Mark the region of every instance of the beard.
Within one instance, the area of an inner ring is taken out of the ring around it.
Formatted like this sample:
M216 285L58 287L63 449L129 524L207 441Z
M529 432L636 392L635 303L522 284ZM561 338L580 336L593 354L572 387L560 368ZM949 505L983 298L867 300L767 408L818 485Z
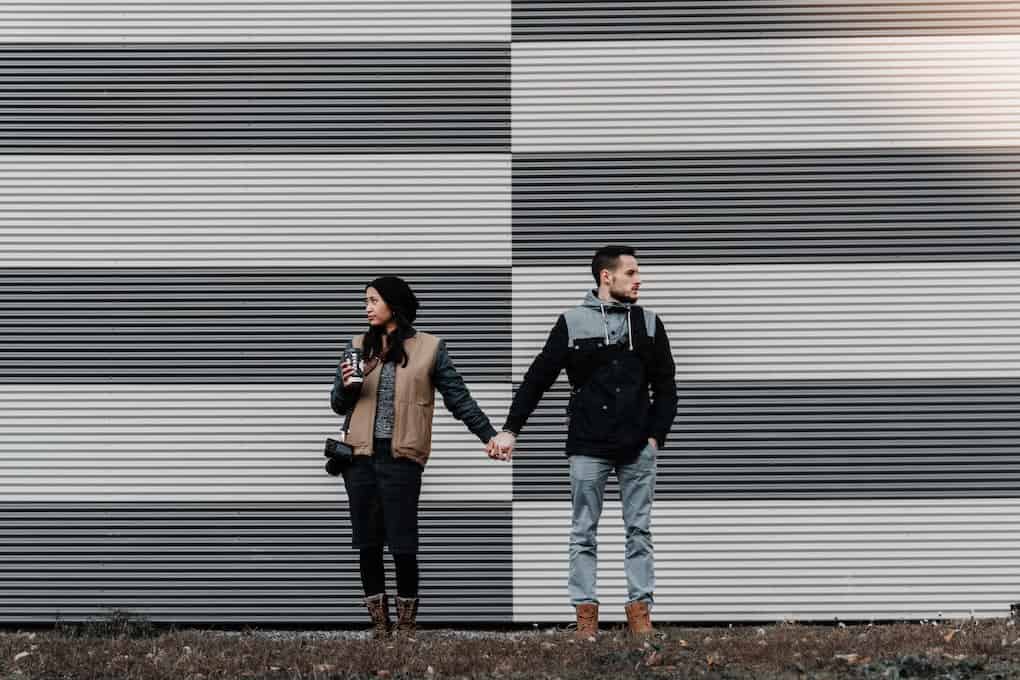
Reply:
M610 290L610 296L618 302L626 304L632 304L636 302L637 298L633 296L627 291L614 291Z

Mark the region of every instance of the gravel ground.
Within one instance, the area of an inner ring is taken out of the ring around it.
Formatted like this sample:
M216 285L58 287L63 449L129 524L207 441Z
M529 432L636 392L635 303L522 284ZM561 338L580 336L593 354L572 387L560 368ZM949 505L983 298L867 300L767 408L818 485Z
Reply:
M701 627L661 626L657 636L648 642L633 641L618 626L605 628L597 642L574 641L570 629L508 630L426 629L413 640L373 641L361 630L286 631L282 630L217 631L199 630L166 630L136 619L122 619L56 629L0 633L0 679L135 680L213 680L243 678L257 680L367 678L417 679L458 678L472 679L615 680L622 678L709 678L723 680L824 680L838 678L904 679L908 678L989 679L1020 678L1020 631L1012 620L905 623L874 625L805 625L790 623L766 626Z
M479 630L440 628L422 628L416 638L422 640L494 640L513 641L557 638L570 631L568 627L549 627L530 629L515 629L509 628ZM256 629L244 631L209 631L209 634L237 639L246 636L252 636L275 641L288 641L369 640L372 634L366 629L353 628L333 630L268 630Z

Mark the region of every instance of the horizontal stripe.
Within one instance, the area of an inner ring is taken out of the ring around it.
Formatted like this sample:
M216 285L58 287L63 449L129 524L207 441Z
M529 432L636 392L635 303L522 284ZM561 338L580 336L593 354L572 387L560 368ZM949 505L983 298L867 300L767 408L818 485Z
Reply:
M457 43L337 44L303 45L116 45L0 45L0 151L34 153L45 151L112 152L184 152L281 153L297 151L391 152L500 151L510 148L510 52L505 43Z
M232 156L207 155L171 156L0 156L0 267L167 267L303 266L344 268L370 265L395 269L420 265L424 256L432 266L509 267L511 255L510 155L450 155Z
M454 3L437 0L415 0L406 3L375 0L308 2L190 2L186 0L136 0L108 2L100 0L7 0L0 9L0 40L29 42L93 42L97 40L122 40L128 42L204 41L287 42L358 41L370 40L387 41L510 40L510 3L503 0L474 0Z
M743 265L658 266L653 257L640 258L642 289L640 303L659 314L667 327L680 381L717 380L974 379L1020 377L1020 262ZM568 271L563 267L515 267L513 274L513 380L518 383L561 312L578 304L592 285L589 254Z
M1020 9L1013 3L989 2L915 2L899 0L877 4L868 0L833 3L807 3L790 0L756 0L752 2L703 3L606 0L567 3L560 0L514 0L513 5L513 35L515 40L666 39L781 38L840 38L862 36L887 36L1013 33L1020 31Z
M1020 466L1015 445L1020 432L1020 381L751 381L680 382L679 406L666 448L659 454L656 496L664 500L762 498L848 499L853 498L899 498L1020 497ZM560 388L549 394L526 426L514 459L514 498L529 500L569 500L569 468L564 454L567 390ZM611 498L618 495L615 479L609 485Z
M21 502L115 500L125 502L166 501L305 501L330 502L346 494L341 480L325 474L323 448L326 437L337 437L343 420L329 409L331 381L324 384L275 386L241 385L180 386L148 385L0 385L0 498ZM433 451L423 479L422 496L427 501L509 500L511 495L511 466L486 458L483 444L444 408L442 396L438 394L433 429ZM469 386L473 396L498 428L509 404L510 386L478 383Z
M314 383L331 382L343 344L354 335L364 332L364 286L384 272L359 265L347 268L105 269L9 269L0 272L0 383ZM422 304L416 326L447 340L452 359L468 381L508 381L510 364L510 271L493 268L484 271L416 268L398 271L414 289Z
M1014 539L1020 511L1017 500L940 500L739 502L729 499L710 502L655 502L653 517L657 583L653 619L660 621L750 621L860 619L912 619L1005 617L1015 597L1015 575L1020 565L1020 552ZM568 622L574 617L566 595L569 503L514 503L514 620ZM599 542L599 575L600 619L622 621L626 589L623 567L624 539L619 503L605 504Z
M746 153L648 153L536 155L515 154L513 166L513 256L515 265L568 265L589 259L596 248L608 242L626 242L638 248L643 257L658 264L702 263L809 262L1020 260L1020 235L1015 224L1020 212L1020 154L1014 149L877 149Z
M124 610L156 622L318 624L367 623L355 551L350 548L349 512L345 502L324 502L235 504L140 503L4 504L0 507L0 596L4 603L0 621L6 625L34 622L76 621ZM494 502L422 502L420 516L421 544L421 623L508 622L511 616L511 525L509 504ZM395 592L390 558L386 558L390 591Z
M513 152L546 153L585 151L825 149L846 148L997 146L1020 143L1020 120L1014 115L1019 84L1020 36L1002 36L819 40L764 40L517 43L513 46Z

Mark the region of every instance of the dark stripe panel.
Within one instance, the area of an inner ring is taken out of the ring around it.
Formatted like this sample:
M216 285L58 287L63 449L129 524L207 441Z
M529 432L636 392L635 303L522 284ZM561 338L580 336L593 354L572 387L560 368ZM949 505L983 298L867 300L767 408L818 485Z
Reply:
M514 264L574 264L589 258L594 249L610 241L634 244L649 263L717 263L852 262L892 260L943 261L1020 259L1020 151L1014 149L890 150L864 150L740 153L673 153L547 156L515 154L513 168Z
M656 498L677 500L704 499L967 497L1020 497L1020 460L1017 443L1020 432L1020 380L993 381L725 382L682 382L679 386L680 404L670 440L659 458ZM543 402L526 427L514 458L514 498L568 500L569 480L564 444L566 391L558 386ZM619 497L613 480L610 494Z
M0 623L8 625L32 622L79 621L121 609L146 616L154 622L317 624L366 623L356 553L350 546L350 524L347 504L339 502L328 504L80 504L2 504L0 512ZM512 526L510 503L421 504L421 623L508 622L512 620ZM391 560L386 558L390 591L395 592Z
M331 383L343 342L368 328L364 316L364 285L383 272L360 269L271 268L267 269L97 269L0 270L0 381L7 383L132 383ZM467 380L510 382L511 310L511 275L509 269L438 271L424 268L399 272L418 294L422 306L416 326L446 339L455 363Z
M210 152L364 151L369 152L510 151L510 52L507 43L395 44L133 45L0 45L0 152L77 151L92 153L131 151Z
M636 2L621 0L594 0L583 2L560 0L514 0L512 4L513 40L711 39L734 38L813 38L889 36L1002 34L1020 32L1020 7L1010 2L914 2L899 0L877 4L850 4L776 0L725 2L640 0Z

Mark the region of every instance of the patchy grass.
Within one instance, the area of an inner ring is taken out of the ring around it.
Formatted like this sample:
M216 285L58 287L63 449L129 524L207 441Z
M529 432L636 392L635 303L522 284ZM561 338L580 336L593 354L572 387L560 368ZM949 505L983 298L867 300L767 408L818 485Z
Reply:
M253 631L238 634L193 630L134 635L136 628L111 626L88 629L0 633L0 679L44 679L210 680L248 678L255 680L369 678L409 679L484 678L565 680L635 678L779 678L1020 678L1020 632L1011 620L862 626L822 626L789 624L724 628L662 627L657 638L644 644L631 641L618 629L604 630L598 642L573 642L570 631L486 633L477 638L438 630L420 631L417 641L397 640L387 642L300 634L269 634Z
M125 610L113 609L105 616L87 620L83 622L59 622L56 627L56 632L63 637L68 638L151 638L160 634L160 629L145 617Z

